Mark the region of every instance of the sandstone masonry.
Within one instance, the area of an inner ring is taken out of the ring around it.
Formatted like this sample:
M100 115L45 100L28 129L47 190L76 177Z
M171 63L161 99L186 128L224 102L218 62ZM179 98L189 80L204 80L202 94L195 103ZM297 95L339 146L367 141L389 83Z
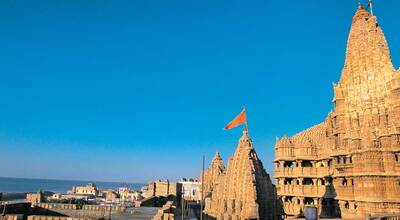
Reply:
M347 45L346 58L340 81L333 86L334 92L334 110L330 112L324 122L299 133L291 137L285 137L278 139L275 148L275 176L277 187L277 191L286 214L291 215L302 215L305 205L314 205L318 207L320 216L329 216L347 218L362 218L369 214L377 214L400 213L400 72L393 67L387 42L375 16L368 12L360 5L353 19Z

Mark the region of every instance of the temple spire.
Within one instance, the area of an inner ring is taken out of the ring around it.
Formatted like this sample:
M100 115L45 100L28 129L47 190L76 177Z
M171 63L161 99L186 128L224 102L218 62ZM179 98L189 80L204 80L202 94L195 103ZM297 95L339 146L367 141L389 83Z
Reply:
M348 39L347 44L345 63L343 68L341 77L339 83L335 88L335 98L345 100L348 111L364 112L364 107L380 105L384 106L383 102L378 100L388 96L388 92L387 86L394 74L394 68L391 59L389 48L382 30L377 21L377 18L365 9L359 3L357 12L354 14ZM370 0L369 5L371 11L372 2Z

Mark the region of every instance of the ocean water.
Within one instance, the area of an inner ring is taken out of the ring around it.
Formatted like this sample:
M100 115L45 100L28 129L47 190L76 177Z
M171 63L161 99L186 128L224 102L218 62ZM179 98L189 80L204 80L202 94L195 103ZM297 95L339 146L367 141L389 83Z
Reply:
M112 182L90 181L61 180L43 179L32 179L18 178L0 177L0 192L10 192L15 193L22 192L20 193L31 192L36 192L40 189L47 191L55 192L60 193L65 193L69 190L71 190L73 186L85 185L89 182L94 182L99 188L116 189L119 187L128 187L135 190L139 190L144 184L138 183L128 183Z

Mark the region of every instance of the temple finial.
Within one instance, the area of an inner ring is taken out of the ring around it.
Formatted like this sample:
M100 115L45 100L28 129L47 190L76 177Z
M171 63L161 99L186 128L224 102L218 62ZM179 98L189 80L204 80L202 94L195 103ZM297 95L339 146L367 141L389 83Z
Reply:
M359 1L358 6L358 10L360 10L364 9L361 3Z

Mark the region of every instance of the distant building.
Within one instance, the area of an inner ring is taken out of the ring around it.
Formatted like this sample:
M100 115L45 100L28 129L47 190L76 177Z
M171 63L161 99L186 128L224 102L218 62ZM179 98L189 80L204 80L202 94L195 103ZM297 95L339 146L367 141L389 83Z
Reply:
M47 198L50 200L58 200L62 199L62 194L58 193L56 193L51 196Z
M188 179L184 178L179 182L182 186L182 190L183 198L186 200L196 201L200 201L201 199L201 182L197 179L191 179L193 178Z
M120 197L120 201L123 202L132 202L143 198L143 197L139 192L131 191L129 188L125 187L120 187L118 191Z
M84 195L90 195L97 196L99 192L98 188L97 187L94 183L89 183L85 186L75 186L72 188L72 192L73 194Z
M142 187L143 198L147 198L153 196L161 196L166 197L172 195L179 197L181 193L182 188L181 190L182 185L179 183L170 182L169 180L164 181L158 180L157 181L149 183L147 187Z
M32 203L32 207L33 206L45 201L44 196L42 190L37 191L39 192L33 193L27 193L26 195L26 199L27 201Z
M119 202L119 194L116 192L112 190L108 190L106 193L105 199L107 200L105 201L115 202Z

